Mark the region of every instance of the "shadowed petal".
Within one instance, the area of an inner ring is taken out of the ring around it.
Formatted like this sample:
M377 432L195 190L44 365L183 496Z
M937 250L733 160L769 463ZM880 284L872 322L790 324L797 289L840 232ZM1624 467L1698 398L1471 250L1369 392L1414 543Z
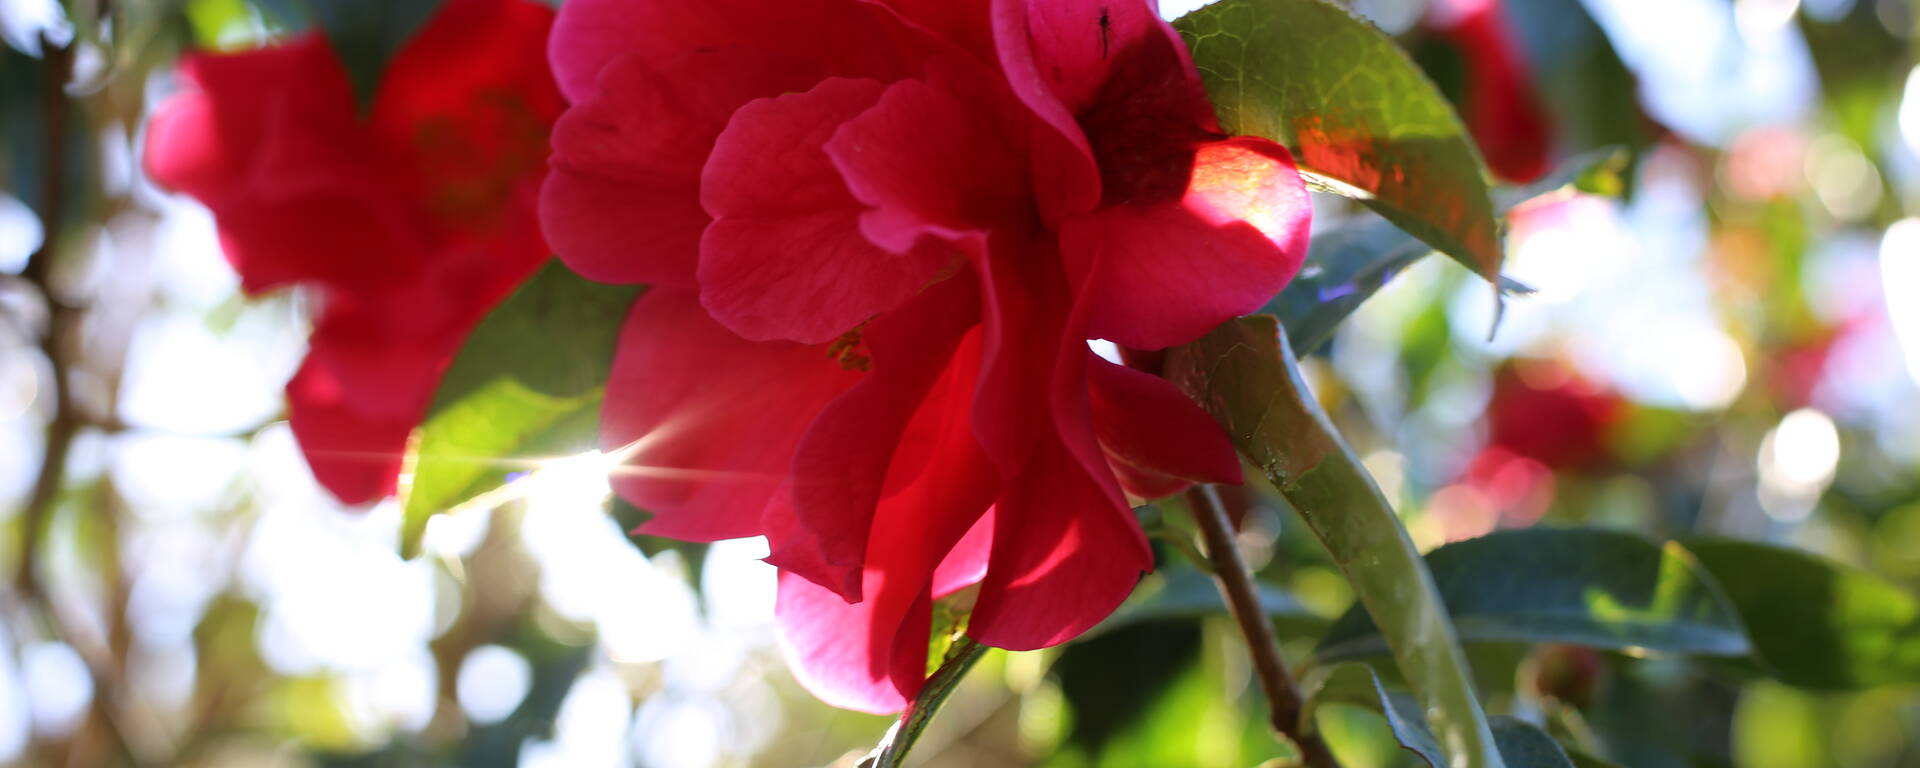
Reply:
M878 713L898 711L924 683L931 600L979 574L983 541L992 535L992 525L981 521L998 488L997 472L972 435L969 410L977 353L964 350L915 418L908 442L925 442L925 449L897 455L887 478L890 491L874 511L861 574L861 602L849 603L833 591L790 569L782 572L777 613L782 647L797 677L815 695L836 706ZM790 564L769 558L786 569Z
M1230 439L1216 421L1169 382L1151 374L1107 362L1089 354L1088 380L1094 429L1108 455L1131 466L1192 482L1239 484L1242 479L1241 466Z
M942 471L933 463L937 430L925 424L910 434L910 421L929 418L924 405L933 401L950 402L966 392L930 394L936 386L970 388L978 369L977 341L962 357L955 354L964 337L976 324L978 295L970 280L956 279L941 282L903 309L877 318L863 331L862 340L874 366L866 377L824 409L801 440L793 464L793 498L800 527L810 534L796 542L776 540L774 561L840 593L846 600L860 600L860 574L877 505L889 483L898 486L917 480L923 473ZM805 560L791 560L781 555L797 544L813 551Z

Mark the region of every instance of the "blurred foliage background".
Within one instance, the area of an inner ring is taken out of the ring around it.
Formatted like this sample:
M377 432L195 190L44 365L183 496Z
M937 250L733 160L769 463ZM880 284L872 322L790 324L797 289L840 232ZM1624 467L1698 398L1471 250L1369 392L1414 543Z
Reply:
M135 151L147 109L175 86L170 66L184 50L250 48L299 28L295 0L0 0L0 560L0 763L24 765L425 765L852 766L889 721L825 708L791 682L771 641L772 572L753 540L698 546L627 537L633 511L607 503L604 481L560 463L525 479L515 502L434 519L420 559L397 556L398 507L343 510L312 484L282 420L279 390L301 356L308 303L296 293L243 302L203 209L142 179ZM1303 362L1316 391L1425 549L1504 528L1575 522L1671 539L1710 533L1790 545L1920 590L1920 3L1898 0L1515 0L1506 6L1553 121L1555 156L1587 172L1579 187L1523 203L1510 218L1508 274L1536 291L1508 301L1496 333L1494 298L1460 266L1431 257L1404 271ZM987 656L922 742L914 760L925 766L1247 767L1278 757L1238 636L1186 556L1178 516L1145 509L1166 565L1108 626L1062 649ZM1489 709L1532 717L1566 741L1623 766L1920 767L1920 690L1911 684L1826 693L1760 679L1735 664L1558 646L1477 643L1470 650ZM1266 487L1252 486L1236 500L1246 510L1243 543L1273 594L1281 638L1299 661L1352 601L1344 581ZM1419 0L1353 0L1357 10L1403 41L1444 90L1462 88L1459 55L1423 32ZM1377 714L1333 705L1320 722L1346 766L1413 766ZM1318 238L1366 238L1380 227L1346 200L1317 198Z

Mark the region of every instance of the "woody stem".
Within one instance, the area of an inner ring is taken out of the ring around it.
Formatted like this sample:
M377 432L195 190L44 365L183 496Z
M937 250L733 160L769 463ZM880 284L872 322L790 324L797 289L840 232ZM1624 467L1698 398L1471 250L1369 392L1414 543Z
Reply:
M1196 485L1187 493L1188 507L1203 535L1206 552L1219 587L1244 638L1269 707L1272 727L1297 747L1305 764L1311 768L1338 768L1338 763L1325 744L1303 719L1304 703L1300 692L1283 658L1271 623L1262 607L1251 573L1235 544L1233 527L1217 491L1210 485Z

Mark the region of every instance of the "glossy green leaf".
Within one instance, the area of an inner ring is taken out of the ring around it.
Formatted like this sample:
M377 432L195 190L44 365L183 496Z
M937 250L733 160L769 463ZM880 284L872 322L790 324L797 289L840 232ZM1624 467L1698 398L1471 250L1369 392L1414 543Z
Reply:
M1424 723L1418 702L1405 693L1387 688L1370 666L1360 663L1348 662L1320 668L1304 687L1308 707L1304 715L1310 722L1319 706L1335 703L1365 707L1383 715L1397 742L1432 767L1445 768L1450 765L1433 734ZM1512 717L1497 716L1490 719L1490 729L1501 758L1513 768L1576 768L1576 763L1560 745L1537 727Z
M307 6L313 19L324 30L327 40L342 62L354 91L356 101L363 110L370 108L383 72L389 61L425 24L445 0L307 0Z
M1792 549L1738 540L1703 538L1684 542L1724 587L1750 633L1759 661L1778 679L1791 685L1821 689L1845 689L1920 682L1920 602L1914 595L1869 573Z
M1535 528L1500 532L1443 546L1427 555L1427 564L1463 642L1564 643L1611 649L1647 649L1666 652L1728 656L1746 655L1751 650L1737 613L1716 584L1689 552L1674 543L1662 546L1632 533L1595 529ZM1324 659L1347 659L1386 652L1386 645L1365 612L1356 608L1340 618L1323 638L1317 655Z
M1291 147L1302 170L1329 188L1349 194L1397 225L1491 280L1497 277L1501 260L1500 233L1479 153L1448 100L1393 40L1344 6L1330 0L1221 0L1176 20L1227 134L1264 136Z
M556 260L547 264L477 326L446 373L416 441L410 482L403 490L404 519L401 547L404 557L416 554L428 519L501 484L509 471L529 469L534 460L572 455L595 448L600 401L622 319L640 287L598 284L576 276Z
M1359 600L1378 619L1399 667L1419 698L1432 727L1456 766L1501 766L1485 716L1474 696L1469 671L1435 584L1393 510L1301 382L1296 362L1272 316L1254 316L1228 322L1194 343L1169 351L1166 374L1221 422L1243 455L1259 467L1317 536L1352 585Z
M1314 237L1301 270L1264 310L1277 315L1294 348L1304 354L1311 353L1331 339L1338 326L1396 275L1432 252L1430 247L1380 219L1353 220Z
M1534 725L1510 716L1495 716L1492 720L1492 729L1500 751L1507 764L1516 768L1578 768L1578 762L1549 735Z

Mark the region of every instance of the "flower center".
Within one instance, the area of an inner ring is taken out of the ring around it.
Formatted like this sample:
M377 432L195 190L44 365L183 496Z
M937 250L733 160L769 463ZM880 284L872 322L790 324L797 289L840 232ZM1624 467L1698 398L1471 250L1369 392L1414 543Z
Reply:
M866 351L863 344L862 333L865 323L862 323L827 344L826 351L827 356L839 364L843 370L865 372L871 369L872 358Z

